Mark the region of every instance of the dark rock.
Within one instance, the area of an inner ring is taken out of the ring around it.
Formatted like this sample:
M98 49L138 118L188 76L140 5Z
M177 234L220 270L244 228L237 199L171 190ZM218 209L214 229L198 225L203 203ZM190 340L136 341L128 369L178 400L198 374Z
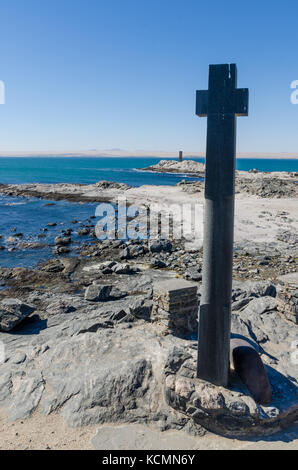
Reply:
M199 266L195 266L187 269L184 276L187 279L189 279L197 282L202 280L201 267Z
M56 237L55 237L54 241L55 245L59 246L63 245L67 245L71 243L71 238L69 237L62 237L58 236Z
M35 307L26 304L20 300L11 298L8 298L1 301L0 306L0 331L9 331L13 329L17 325L25 318L33 312L35 311Z
M63 271L64 267L62 263L58 260L54 259L52 260L50 260L41 267L42 272L43 271L50 272L59 272Z
M173 251L172 250L172 245L170 241L168 240L156 240L152 242L149 247L149 250L153 253L157 252L158 253L162 251L169 252Z
M83 228L79 230L78 231L78 235L83 236L88 235L90 232L91 231L87 228Z
M85 300L92 301L105 301L109 299L111 290L113 286L111 285L105 285L93 284L89 286L88 286L85 292Z

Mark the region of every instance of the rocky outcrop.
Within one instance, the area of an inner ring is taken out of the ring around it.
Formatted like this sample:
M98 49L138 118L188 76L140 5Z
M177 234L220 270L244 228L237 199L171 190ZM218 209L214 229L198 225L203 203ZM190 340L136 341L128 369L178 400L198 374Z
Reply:
M205 164L201 163L191 160L185 160L181 162L174 160L162 160L156 164L143 169L143 170L167 173L185 173L194 174L200 176L204 175L205 169Z

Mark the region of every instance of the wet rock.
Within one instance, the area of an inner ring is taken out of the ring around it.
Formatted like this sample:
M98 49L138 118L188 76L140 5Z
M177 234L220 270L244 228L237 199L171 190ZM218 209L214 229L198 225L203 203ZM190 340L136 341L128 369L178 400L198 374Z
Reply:
M58 254L66 254L70 252L70 248L69 248L65 246L58 246L56 250Z
M23 242L18 245L20 249L41 249L47 246L47 244L38 242Z
M71 238L69 237L62 237L58 236L56 237L55 237L54 241L55 245L59 246L63 245L67 245L71 243Z
M83 236L88 235L90 233L90 229L86 228L81 228L83 229L78 230L78 235Z
M0 330L6 332L11 330L17 325L25 318L31 314L36 308L25 303L18 299L11 298L7 298L0 302Z
M53 227L57 225L58 224L54 222L51 222L47 223L48 228L49 227Z
M45 263L41 268L42 271L50 272L55 273L63 271L64 267L62 263L58 260L56 259L52 259Z

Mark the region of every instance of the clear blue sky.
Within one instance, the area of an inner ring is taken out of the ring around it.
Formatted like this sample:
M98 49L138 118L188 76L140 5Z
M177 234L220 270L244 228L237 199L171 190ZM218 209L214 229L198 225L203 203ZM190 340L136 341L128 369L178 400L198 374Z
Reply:
M56 150L105 148L204 151L205 145L206 119L195 117L195 90L207 88L208 64L236 62L238 67L238 86L250 88L250 112L248 118L238 118L237 150L241 152L298 152L298 106L290 103L290 83L298 78L298 0L227 1L173 0L1 0L0 55L0 79L6 83L6 105L0 105L0 150Z

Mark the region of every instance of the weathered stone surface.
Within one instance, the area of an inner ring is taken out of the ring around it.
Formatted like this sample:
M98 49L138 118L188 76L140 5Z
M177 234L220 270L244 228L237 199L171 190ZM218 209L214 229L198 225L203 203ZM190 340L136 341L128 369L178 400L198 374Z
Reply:
M280 284L278 285L277 292L277 308L280 313L284 315L286 319L295 323L298 324L298 273L292 273L279 277Z
M241 314L242 318L249 318L253 316L254 315L261 315L267 312L274 310L276 307L276 299L272 297L268 296L264 296L264 297L257 298L253 298L244 309L243 309Z
M113 256L114 245L109 242L99 259L64 258L46 263L42 269L35 272L24 269L0 269L0 279L18 293L25 304L34 305L37 314L19 326L16 334L0 333L0 339L5 345L4 362L0 364L0 403L11 416L16 416L15 410L20 410L19 415L30 416L36 405L42 413L65 413L66 419L73 425L102 423L145 422L159 429L182 429L193 434L201 434L205 420L214 419L219 433L226 427L237 436L243 434L246 419L265 421L265 426L256 426L256 432L261 434L273 432L293 419L293 411L286 417L286 395L289 405L295 403L293 398L298 376L293 345L297 339L297 325L289 321L274 308L267 310L275 299L268 292L267 288L247 287L246 283L236 283L234 291L238 294L235 298L232 319L232 334L254 341L268 372L270 381L277 392L271 404L259 408L244 385L233 376L232 388L227 392L200 388L200 396L195 390L186 398L192 389L190 382L196 378L196 363L191 359L198 346L188 338L195 338L195 332L191 335L165 335L161 322L151 322L153 306L153 285L175 277L175 273L169 270L150 270L136 273L131 265L134 275L118 275L110 269L117 265L122 248ZM194 263L194 255L179 249L171 254L162 251L157 255L171 266L179 260L179 270ZM84 299L85 287L97 284L113 285L107 300L94 302ZM163 322L168 322L169 308L174 310L182 297L181 292L177 295L160 296L163 307L158 310L165 315ZM168 356L172 357L166 367L166 386L174 395L175 408L168 406L163 395L163 373ZM124 375L140 377L140 384L127 392ZM175 377L172 368L180 374L177 389L182 396L175 394ZM174 316L178 326L182 316L176 310ZM125 401L125 410L121 410L119 403L123 394ZM193 301L195 296L187 294L182 302ZM110 374L107 380L110 397L102 382ZM252 305L251 314L244 311L256 300L262 300ZM169 354L176 345L182 353ZM146 364L144 374L139 364ZM217 406L224 402L224 412ZM1 290L2 299L8 290ZM130 410L129 396L133 397ZM151 258L149 253L147 262L149 266ZM106 268L112 272L102 274ZM24 403L20 395L19 389L24 396ZM235 426L235 418L241 423Z
M25 318L32 313L35 309L34 307L25 303L17 299L9 298L1 301L0 306L0 330L5 331L9 331L13 329L17 325Z
M111 290L113 286L111 285L105 285L93 284L89 286L88 286L85 292L85 300L92 301L104 301L108 299L110 295Z

